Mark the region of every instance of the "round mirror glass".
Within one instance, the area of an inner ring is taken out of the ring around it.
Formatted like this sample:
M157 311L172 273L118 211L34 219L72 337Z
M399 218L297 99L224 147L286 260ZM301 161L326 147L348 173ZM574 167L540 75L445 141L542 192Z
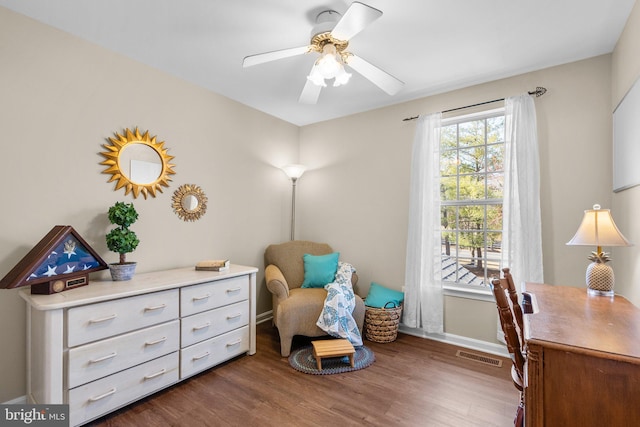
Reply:
M192 212L196 210L198 206L198 200L196 196L192 194L189 194L182 198L182 208L186 210Z
M162 160L159 154L151 147L142 143L134 142L122 148L120 155L119 163L123 172L133 184L151 184L158 180L162 172Z

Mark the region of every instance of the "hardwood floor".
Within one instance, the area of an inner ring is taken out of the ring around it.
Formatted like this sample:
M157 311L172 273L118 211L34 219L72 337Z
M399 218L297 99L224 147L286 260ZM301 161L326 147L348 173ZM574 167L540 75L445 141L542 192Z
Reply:
M512 426L518 395L510 379L511 360L505 358L500 368L456 357L457 347L400 333L396 342L384 344L365 341L365 345L374 351L377 360L372 366L358 371L332 375L310 375L299 372L290 367L286 358L280 358L278 332L267 322L258 325L257 354L239 357L91 423L95 427L136 426L339 426L367 425L372 426ZM293 348L308 344L309 338L295 337Z

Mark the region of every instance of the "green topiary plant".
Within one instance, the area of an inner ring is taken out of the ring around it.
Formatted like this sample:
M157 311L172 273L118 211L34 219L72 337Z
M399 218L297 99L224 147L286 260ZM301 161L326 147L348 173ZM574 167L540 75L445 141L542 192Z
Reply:
M119 264L126 264L126 254L134 251L140 242L135 232L131 231L128 227L138 219L138 214L134 207L133 203L116 202L115 205L109 208L108 215L109 221L119 227L110 231L106 236L106 241L108 249L119 254Z

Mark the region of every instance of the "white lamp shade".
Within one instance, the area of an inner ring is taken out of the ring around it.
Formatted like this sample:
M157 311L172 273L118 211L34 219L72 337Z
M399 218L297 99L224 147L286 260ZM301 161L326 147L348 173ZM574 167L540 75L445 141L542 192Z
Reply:
M301 177L306 170L306 166L299 164L289 164L291 165L286 165L281 168L288 177L295 180Z
M584 211L584 216L580 225L575 235L566 245L604 246L608 247L613 246L631 246L632 244L624 237L615 224L609 209L600 209L599 205L594 205L594 209Z

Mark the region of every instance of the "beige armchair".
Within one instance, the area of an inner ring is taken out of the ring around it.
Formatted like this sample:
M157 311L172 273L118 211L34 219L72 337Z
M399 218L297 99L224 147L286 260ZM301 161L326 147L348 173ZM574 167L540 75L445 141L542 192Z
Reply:
M333 253L332 249L328 244L305 241L291 241L268 246L264 253L265 265L265 278L268 290L273 294L273 321L279 332L281 345L281 355L285 357L289 356L293 337L297 335L312 337L322 336L327 334L315 324L322 311L327 293L324 288L301 288L304 278L303 254L322 255ZM365 309L363 300L356 294L356 305L354 309L353 316L361 333L363 328ZM356 284L358 279L357 274L353 273L352 284Z

